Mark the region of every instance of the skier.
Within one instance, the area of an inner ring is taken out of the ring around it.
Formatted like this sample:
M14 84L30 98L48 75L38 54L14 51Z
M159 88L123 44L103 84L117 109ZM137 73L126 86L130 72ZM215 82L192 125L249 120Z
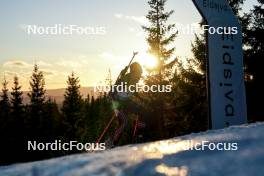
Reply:
M122 91L124 92L117 92L117 90L114 90L111 94L113 109L118 120L118 126L115 131L112 140L114 146L117 145L121 137L121 135L124 129L127 124L127 119L126 115L130 112L135 113L135 112L139 112L139 106L135 103L132 100L133 93L128 91L128 92ZM121 73L118 79L115 84L116 85L123 85L132 86L130 85L136 86L136 85L139 81L142 75L142 69L139 63L135 62L128 67L121 71ZM126 73L128 70L129 67L129 73Z

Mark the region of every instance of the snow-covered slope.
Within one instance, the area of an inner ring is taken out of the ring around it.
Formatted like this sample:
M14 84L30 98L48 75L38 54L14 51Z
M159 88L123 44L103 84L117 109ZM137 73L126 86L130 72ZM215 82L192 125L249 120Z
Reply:
M50 176L65 175L89 175L133 175L137 176L158 175L196 175L225 176L229 175L264 176L264 123L257 123L257 124L238 126L220 130L216 130L195 134L188 135L167 140L137 145L131 145L117 148L99 153L91 153L74 155L58 158L43 161L0 167L0 176L6 176L19 175L23 176L52 175ZM212 151L207 148L203 151L193 150L183 150L191 141L194 145L204 141L208 141L217 144L220 142L233 143L237 143L238 150L234 151Z

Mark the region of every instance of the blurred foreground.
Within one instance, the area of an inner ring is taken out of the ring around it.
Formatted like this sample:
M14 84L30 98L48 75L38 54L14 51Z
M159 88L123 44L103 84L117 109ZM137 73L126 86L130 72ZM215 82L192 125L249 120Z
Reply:
M181 176L188 175L251 175L262 175L264 172L263 164L264 166L264 123L256 123L256 124L237 126L221 130L216 130L183 136L167 140L148 143L137 145L130 145L116 148L99 153L76 154L64 157L41 161L22 164L16 164L4 167L0 167L0 175L19 175L23 176L52 175L137 175L177 175ZM223 142L238 143L238 151L222 151L205 149L204 151L190 150L182 150L188 145L190 141L195 144L207 141L214 143Z

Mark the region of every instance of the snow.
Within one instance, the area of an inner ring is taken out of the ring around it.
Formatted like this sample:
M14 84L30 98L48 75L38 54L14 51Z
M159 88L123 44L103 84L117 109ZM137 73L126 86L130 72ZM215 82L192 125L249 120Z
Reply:
M82 175L116 175L120 176L127 175L145 176L150 175L172 175L176 176L193 175L208 175L213 176L232 175L247 176L249 175L260 176L264 175L264 123L258 123L249 125L235 126L220 130L215 130L178 137L172 139L142 144L119 147L99 153L89 153L72 155L48 160L34 162L0 167L0 176L6 176L20 175L23 176L33 176L42 175L40 176L53 175L73 176ZM237 143L238 150L228 151L222 151L214 150L212 151L207 148L203 151L193 150L184 150L190 141L197 145L203 141L208 141L216 144L220 142L226 142Z

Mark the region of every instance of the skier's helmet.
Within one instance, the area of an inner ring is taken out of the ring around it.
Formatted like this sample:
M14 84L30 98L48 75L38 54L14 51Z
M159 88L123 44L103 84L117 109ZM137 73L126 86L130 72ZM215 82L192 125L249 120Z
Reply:
M142 69L141 65L137 62L135 62L131 64L130 67L130 73L132 73L134 75L141 76L142 74Z

